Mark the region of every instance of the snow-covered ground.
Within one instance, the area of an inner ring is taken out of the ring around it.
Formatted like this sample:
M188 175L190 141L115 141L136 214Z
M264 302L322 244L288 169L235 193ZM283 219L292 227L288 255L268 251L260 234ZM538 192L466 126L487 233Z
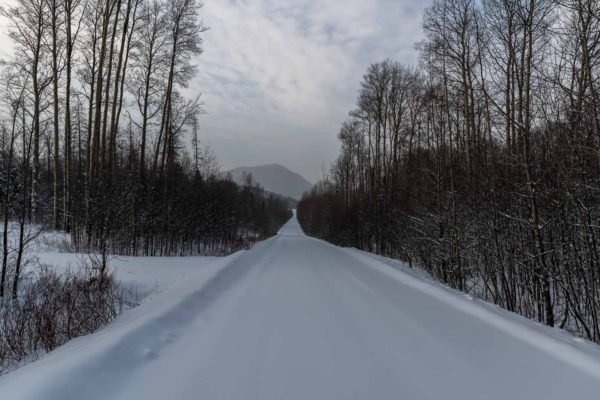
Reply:
M215 269L230 261L233 257L209 257L205 256L183 257L124 257L118 256L109 259L110 271L114 273L120 284L125 288L132 299L143 300L147 297L158 296L174 285L192 278L206 279L206 276L211 276ZM36 253L40 264L50 266L57 269L77 269L83 264L88 263L89 257L85 254L78 254L49 251Z
M191 274L208 273L213 265L222 265L223 261L227 262L231 258L201 256L181 257L129 257L115 256L109 258L110 272L114 273L122 286L126 289L132 300L142 300L146 297L159 294L175 284L186 279ZM25 278L30 275L34 275L39 265L61 270L69 269L76 270L90 264L92 255L68 252L72 249L70 236L62 232L43 230L40 226L26 226L26 236L34 237L26 246L25 258L28 262L22 274ZM16 223L10 223L9 228L9 241L11 248L15 248L18 242L19 228ZM0 223L0 230L4 227Z
M119 278L144 281L147 294L153 278L161 288L157 295L148 296L141 306L128 311L102 331L72 341L38 361L0 378L0 397L13 400L134 399L254 399L261 400L328 399L545 399L597 398L600 388L600 350L596 345L580 341L562 331L547 328L414 275L396 262L349 249L343 249L304 236L294 218L273 238L227 258L152 259L115 261ZM163 274L163 270L178 271L173 275Z

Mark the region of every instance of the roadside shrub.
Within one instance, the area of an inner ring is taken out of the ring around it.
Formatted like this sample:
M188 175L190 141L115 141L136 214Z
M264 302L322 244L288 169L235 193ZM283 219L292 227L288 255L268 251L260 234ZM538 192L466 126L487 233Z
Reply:
M91 269L68 270L59 272L48 267L41 267L38 273L34 274L30 281L22 285L18 298L14 299L6 298L0 306L0 374L5 373L27 360L35 359L74 338L91 333L114 319L123 309L125 305L123 291L112 275L100 276Z

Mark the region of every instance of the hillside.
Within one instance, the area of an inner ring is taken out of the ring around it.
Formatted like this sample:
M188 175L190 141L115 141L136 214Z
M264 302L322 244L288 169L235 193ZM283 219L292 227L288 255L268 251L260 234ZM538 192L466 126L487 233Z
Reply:
M234 181L238 182L242 182L245 174L251 174L254 181L261 185L265 190L276 193L299 200L304 192L311 189L312 185L310 182L300 175L279 164L264 165L251 167L241 167L228 171Z

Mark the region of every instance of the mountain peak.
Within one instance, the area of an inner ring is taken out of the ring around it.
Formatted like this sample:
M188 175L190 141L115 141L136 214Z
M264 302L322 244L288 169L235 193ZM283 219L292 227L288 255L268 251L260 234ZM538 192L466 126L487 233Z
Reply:
M304 192L310 190L312 184L299 174L292 171L280 164L274 163L250 167L241 167L233 169L229 171L234 181L242 182L244 175L251 174L254 181L261 185L266 190L299 200Z

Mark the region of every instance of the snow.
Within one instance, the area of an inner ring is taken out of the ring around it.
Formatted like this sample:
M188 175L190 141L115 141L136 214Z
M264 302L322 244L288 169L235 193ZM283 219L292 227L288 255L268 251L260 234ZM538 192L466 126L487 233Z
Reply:
M429 281L394 261L348 249L344 249L304 236L294 218L274 238L258 244L253 249L224 258L120 260L118 276L143 281L147 290L153 279L162 286L158 292L99 332L73 341L33 363L0 378L0 394L7 399L69 400L74 399L229 399L329 399L539 399L596 398L600 387L600 352L595 344L579 341L564 332L542 326ZM173 278L162 270L178 271Z
M214 257L122 257L109 258L110 271L114 272L120 284L130 291L134 298L141 300L149 296L159 295L172 286L187 279L191 275L198 276L199 273L205 273L210 270L213 265L220 265L230 258ZM65 253L50 251L37 253L40 264L51 266L58 269L77 268L88 260L88 255L82 254Z

